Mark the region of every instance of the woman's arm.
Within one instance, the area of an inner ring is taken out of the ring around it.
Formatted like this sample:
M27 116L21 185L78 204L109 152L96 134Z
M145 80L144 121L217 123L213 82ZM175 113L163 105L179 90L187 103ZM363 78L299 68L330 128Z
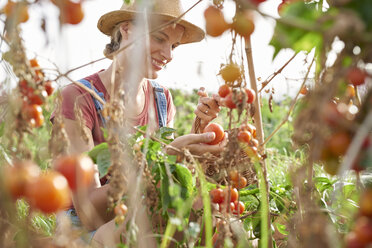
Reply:
M88 191L89 192L76 192L72 194L72 200L76 211L85 228L89 230L94 230L114 217L113 214L108 212L107 197L107 192L109 188L109 185L105 185L101 186L99 178L98 167L94 176L94 181ZM64 118L65 128L70 144L68 148L69 154L79 154L91 150L94 146L93 138L91 131L88 127L84 126L84 131L88 138L88 142L84 141L79 130L80 128L77 121Z

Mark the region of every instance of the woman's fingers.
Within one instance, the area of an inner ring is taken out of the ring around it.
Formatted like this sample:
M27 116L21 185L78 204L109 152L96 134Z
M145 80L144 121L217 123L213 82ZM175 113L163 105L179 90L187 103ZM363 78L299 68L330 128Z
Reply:
M178 152L170 147L174 147L178 149L187 148L187 146L191 144L208 143L214 140L215 136L215 132L206 132L208 133L196 134L189 134L181 136L177 138L172 142L171 142L167 148L167 153L172 155L177 154L177 153Z

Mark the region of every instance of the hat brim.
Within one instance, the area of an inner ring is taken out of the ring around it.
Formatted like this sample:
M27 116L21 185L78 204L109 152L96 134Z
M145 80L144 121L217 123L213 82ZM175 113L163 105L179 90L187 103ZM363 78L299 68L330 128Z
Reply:
M114 28L117 24L124 21L133 20L138 14L142 14L141 12L126 10L118 10L107 13L100 18L97 24L98 29L103 33L109 36L111 36ZM201 41L205 37L205 33L202 29L195 25L181 18L177 23L185 28L183 36L180 43L183 44ZM151 14L151 16L160 19L158 20L171 21L179 17L162 14Z

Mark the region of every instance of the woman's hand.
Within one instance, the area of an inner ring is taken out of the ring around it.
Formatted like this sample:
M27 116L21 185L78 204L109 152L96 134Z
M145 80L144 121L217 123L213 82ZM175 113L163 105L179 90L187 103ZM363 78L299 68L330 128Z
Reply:
M197 115L196 116L200 118L200 124L199 131L205 130L204 129L208 123L217 117L221 109L220 110L219 102L215 99L217 99L215 95L211 96L210 98L203 87L202 86L198 92L199 97L200 96L198 104L196 110L193 112ZM195 122L194 120L191 133L195 133L196 132L195 127Z
M227 133L226 133L223 141L215 145L211 145L205 144L212 141L215 137L215 132L206 132L208 133L196 134L189 134L178 137L174 141L170 143L166 150L169 155L175 155L179 153L175 150L171 148L173 147L181 150L184 148L189 150L191 154L200 155L209 152L215 154L222 152L224 148L227 143Z

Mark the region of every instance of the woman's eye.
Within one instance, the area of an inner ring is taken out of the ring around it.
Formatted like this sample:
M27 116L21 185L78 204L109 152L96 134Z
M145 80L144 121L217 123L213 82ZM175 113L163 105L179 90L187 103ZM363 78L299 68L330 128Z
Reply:
M155 36L152 37L157 41L161 43L165 41L163 40L165 39Z

